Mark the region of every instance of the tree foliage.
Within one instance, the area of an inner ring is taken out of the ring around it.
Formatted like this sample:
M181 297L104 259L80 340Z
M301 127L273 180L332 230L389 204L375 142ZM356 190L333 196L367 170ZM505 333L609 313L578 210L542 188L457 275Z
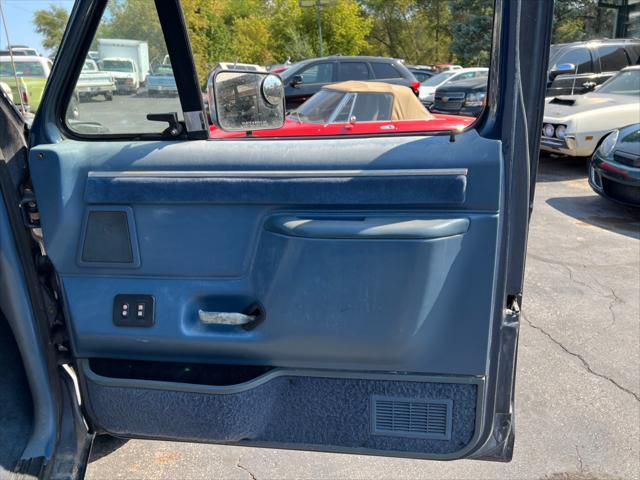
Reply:
M67 10L54 4L50 4L48 9L40 9L35 11L33 17L33 22L36 32L44 37L42 44L44 48L51 51L55 54L60 43L69 17Z
M493 0L336 0L321 10L323 50L325 55L334 54L350 55L367 54L401 58L410 64L458 63L468 66L486 66L489 59L492 35ZM266 64L284 62L288 59L295 61L316 56L320 53L315 8L301 8L297 0L182 0L196 66L203 82L208 71L220 61ZM166 52L166 47L152 0L110 0L108 10L99 29L98 37L145 40L149 43L150 59L158 61ZM597 6L597 0L555 0L554 42L580 40L606 34L612 25L611 15ZM51 4L48 9L35 12L33 21L37 32L44 36L44 48L55 50L60 41L68 16L65 9Z
M451 5L452 20L450 26L453 39L451 45L451 52L456 58L458 62L466 66L488 66L491 46L493 15L493 0L459 0Z
M615 15L613 10L598 8L597 0L555 0L554 9L553 43L561 43L586 40L601 37L608 37L612 35Z
M363 7L374 23L369 36L368 54L382 55L405 59L409 63L423 64L438 63L452 60L449 50L451 39L449 24L451 20L450 5L449 0L362 0Z

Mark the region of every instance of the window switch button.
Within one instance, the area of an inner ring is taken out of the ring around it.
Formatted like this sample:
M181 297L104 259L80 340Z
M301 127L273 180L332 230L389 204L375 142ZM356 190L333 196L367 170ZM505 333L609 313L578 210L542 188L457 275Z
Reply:
M120 294L115 296L113 308L113 323L117 326L140 327L149 327L153 326L155 322L154 315L154 297L150 295L130 294Z

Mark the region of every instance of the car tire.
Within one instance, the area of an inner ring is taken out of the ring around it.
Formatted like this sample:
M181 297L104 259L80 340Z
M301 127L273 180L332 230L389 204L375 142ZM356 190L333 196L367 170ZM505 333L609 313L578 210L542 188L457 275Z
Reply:
M107 101L111 101L113 100L113 96L112 92L106 92L104 95L105 100Z

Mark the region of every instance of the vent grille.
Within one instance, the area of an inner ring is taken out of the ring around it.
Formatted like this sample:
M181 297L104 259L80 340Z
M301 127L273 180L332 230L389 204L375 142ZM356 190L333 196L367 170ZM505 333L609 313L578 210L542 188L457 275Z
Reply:
M446 440L451 440L451 422L452 400L426 400L406 398L395 398L375 396L372 399L372 428L374 434Z

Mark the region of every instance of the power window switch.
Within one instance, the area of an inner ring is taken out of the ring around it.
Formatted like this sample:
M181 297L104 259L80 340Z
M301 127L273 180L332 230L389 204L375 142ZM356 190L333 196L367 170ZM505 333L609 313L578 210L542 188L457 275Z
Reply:
M115 296L113 308L113 322L116 326L149 327L154 324L154 298L150 295L138 295L120 294Z

